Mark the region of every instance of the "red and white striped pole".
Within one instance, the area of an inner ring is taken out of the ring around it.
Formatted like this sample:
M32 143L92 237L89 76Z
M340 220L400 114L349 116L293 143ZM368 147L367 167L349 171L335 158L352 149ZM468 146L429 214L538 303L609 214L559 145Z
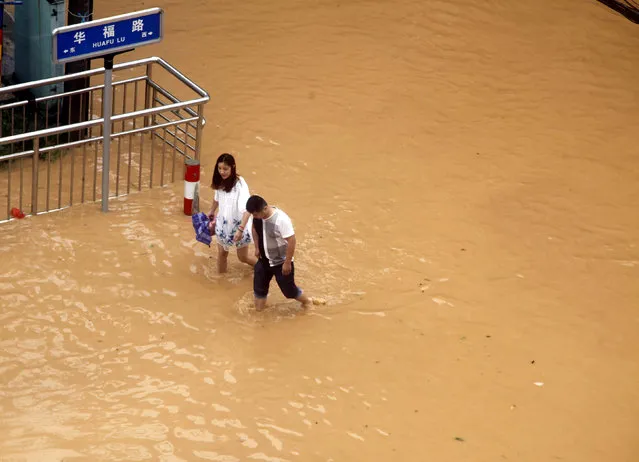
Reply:
M199 191L200 169L200 164L199 160L188 158L185 160L184 209L184 214L190 216L198 212L199 204Z

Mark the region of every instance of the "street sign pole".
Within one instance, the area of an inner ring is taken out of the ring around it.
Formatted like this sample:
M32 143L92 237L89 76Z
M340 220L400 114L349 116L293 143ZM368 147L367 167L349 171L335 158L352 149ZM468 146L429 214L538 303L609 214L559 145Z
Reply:
M114 59L117 54L126 53L124 52L109 54L104 57L104 66L105 70L104 79L103 116L103 145L102 176L102 212L108 212L110 172L110 150L111 142L113 97L112 74Z
M161 41L163 33L163 11L159 7L146 10L58 28L53 31L53 60L57 63L63 63L92 58L104 58L103 129L102 190L102 212L108 212L110 170L110 146L111 142L113 97L112 74L114 58L118 54L131 51L137 47L152 44Z
M112 113L112 74L114 55L109 55L104 58L104 69L105 67L104 82L103 113L104 124L103 127L103 136L102 189L102 212L108 212L109 189L110 159L111 129L112 123L111 119Z

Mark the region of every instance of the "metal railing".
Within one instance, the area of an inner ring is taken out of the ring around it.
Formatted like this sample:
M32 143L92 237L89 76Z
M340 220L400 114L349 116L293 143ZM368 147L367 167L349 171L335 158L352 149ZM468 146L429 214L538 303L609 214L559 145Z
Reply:
M5 94L17 95L37 87L51 87L57 84L85 81L79 90L68 89L58 94L0 104L0 204L6 203L6 217L0 210L0 223L11 220L14 207L30 216L64 209L76 204L101 200L102 127L103 67L74 74L0 88L0 98ZM109 197L116 197L175 181L177 168L183 168L184 157L199 159L204 119L204 106L210 99L208 93L159 57L145 59L114 65ZM166 79L173 79L182 84L174 88L186 97L180 98L167 90ZM88 114L87 120L77 121L77 114Z

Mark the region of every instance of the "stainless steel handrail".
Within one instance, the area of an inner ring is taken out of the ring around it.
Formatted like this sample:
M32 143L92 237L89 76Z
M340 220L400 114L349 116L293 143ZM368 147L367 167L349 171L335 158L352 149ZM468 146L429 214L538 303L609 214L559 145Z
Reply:
M0 147L10 153L0 156L0 187L5 176L7 180L6 199L7 214L4 220L0 215L0 223L11 220L10 208L16 205L35 215L65 209L74 204L99 200L100 183L97 173L102 157L98 148L102 141L101 130L104 122L95 97L105 86L98 83L82 89L0 104L0 136ZM113 103L115 112L111 119L114 129L110 139L116 140L117 151L111 153L116 166L110 181L115 181L115 191L109 191L109 197L127 195L132 188L142 190L143 179L149 188L153 183L162 185L176 179L176 158L199 158L202 142L202 130L205 124L204 106L210 99L209 94L170 64L157 56L114 65L114 73L137 68L145 69L143 75L113 81L113 86L121 90ZM102 75L106 70L102 67L68 75L56 77L0 88L0 96L18 93L79 79L85 79ZM191 98L180 100L170 91L153 78L154 66L162 69L195 94ZM89 112L89 120L68 123L72 98ZM1 187L0 204L4 201ZM127 182L120 190L122 180ZM141 83L143 94L138 92Z
M102 125L104 122L104 118L98 118L88 121L80 122L27 133L0 138L0 145L25 141L83 129ZM116 115L111 117L112 123L129 119L161 113L187 107L189 106L203 104L208 102L208 98L198 98L198 99L185 102L176 103L149 109L145 109L129 113Z
M103 74L105 69L102 67L94 69L83 71L73 74L55 77L17 84L12 86L0 88L0 95L8 93L12 94L37 87L62 83L69 81ZM196 92L199 96L209 98L209 94L196 84L181 73L174 67L161 58L157 57L152 57L124 63L114 64L113 71L116 72L149 64L158 64L185 84L191 89Z

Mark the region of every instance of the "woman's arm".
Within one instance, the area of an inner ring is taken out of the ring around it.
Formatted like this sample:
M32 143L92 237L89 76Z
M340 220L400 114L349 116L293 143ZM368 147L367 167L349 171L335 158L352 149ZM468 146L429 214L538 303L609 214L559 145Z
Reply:
M234 236L234 242L239 242L241 239L244 233L245 228L251 215L251 214L245 211L242 216L241 222Z
M254 225L251 228L252 238L253 236L253 241L255 249L255 256L260 259L260 254L258 237L257 232ZM255 222L256 221L252 222L255 223Z
M218 201L214 199L211 206L210 210L208 214L209 218L212 218L217 210L219 206L219 205Z
M242 216L240 227L243 231L245 229L251 214L245 211Z
M219 206L218 195L218 190L215 190L214 195L214 196L209 214L208 213L209 218L213 219L213 217Z
M246 211L246 204L250 196L249 188L246 182L243 178L239 178L238 180L240 188L240 192L238 198L238 208L242 215L241 222L237 232L234 237L234 241L238 242L241 238L251 215L251 214Z

